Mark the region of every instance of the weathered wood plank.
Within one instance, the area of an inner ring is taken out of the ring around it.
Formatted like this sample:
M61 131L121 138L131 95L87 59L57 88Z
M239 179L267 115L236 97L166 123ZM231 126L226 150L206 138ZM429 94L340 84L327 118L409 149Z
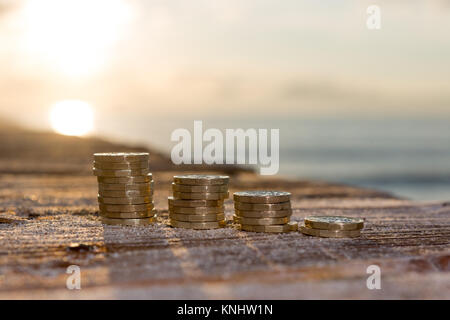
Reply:
M292 191L294 212L292 220L298 221L310 214L336 214L367 218L367 224L360 239L325 239L309 237L296 233L277 235L240 232L231 227L219 230L197 231L170 228L165 225L171 172L155 173L156 187L156 205L159 213L158 224L145 228L102 226L96 214L96 178L86 176L0 175L0 218L9 223L0 223L0 298L255 298L450 298L450 205L443 203L417 203L395 198L385 193L337 185L283 180L279 178L263 179L249 173L232 176L232 192L239 189L266 188ZM78 264L82 271L82 291L72 291L65 288L67 265ZM380 265L382 272L382 290L368 290L366 286L366 267L372 264ZM226 208L227 216L232 215L232 203L229 199Z

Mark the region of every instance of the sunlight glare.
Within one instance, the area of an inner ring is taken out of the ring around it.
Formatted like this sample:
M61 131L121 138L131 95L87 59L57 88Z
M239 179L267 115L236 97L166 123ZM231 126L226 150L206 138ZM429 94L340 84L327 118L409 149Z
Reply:
M30 53L37 53L62 72L72 76L89 74L101 67L113 46L118 40L124 29L125 24L130 21L132 14L130 5L123 0L28 0L23 9L23 14L25 29L25 45Z

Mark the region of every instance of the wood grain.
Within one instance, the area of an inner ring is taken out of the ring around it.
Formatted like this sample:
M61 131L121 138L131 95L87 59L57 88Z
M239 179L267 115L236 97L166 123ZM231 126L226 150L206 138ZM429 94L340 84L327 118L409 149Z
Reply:
M450 298L450 205L446 203L418 203L396 198L386 193L346 186L271 178L262 178L249 173L237 174L231 177L231 191L251 189L272 189L292 192L294 213L291 220L301 222L306 215L344 215L366 218L366 225L359 239L331 239L308 237L296 232L281 235L241 232L229 225L226 229L201 231L177 229L167 226L167 201L173 172L162 171L154 174L156 184L155 201L159 216L157 224L147 227L102 226L98 219L96 197L96 179L91 176L4 174L0 176L0 299L92 298L119 299L129 298L148 299L160 298L203 299L231 298L292 299L316 298L359 299L413 299ZM66 290L66 268L73 264L82 267L82 290ZM370 290L366 288L367 267L373 264L379 265L382 273L382 290ZM232 216L232 200L226 202L226 216Z

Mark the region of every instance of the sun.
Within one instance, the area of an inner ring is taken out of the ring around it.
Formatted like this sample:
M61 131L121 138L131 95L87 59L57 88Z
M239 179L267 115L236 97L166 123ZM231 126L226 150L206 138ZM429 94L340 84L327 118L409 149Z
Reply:
M94 125L94 115L93 110L90 104L86 102L77 100L66 100L55 103L52 107L50 113L50 119L51 125L54 131L60 134L74 136L82 136L92 132Z

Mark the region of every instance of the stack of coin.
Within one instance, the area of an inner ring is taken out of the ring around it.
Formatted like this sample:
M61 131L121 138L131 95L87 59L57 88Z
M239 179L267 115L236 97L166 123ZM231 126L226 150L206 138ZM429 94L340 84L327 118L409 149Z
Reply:
M340 216L312 216L305 218L304 225L299 227L300 230L303 234L313 236L333 238L351 238L360 236L360 231L364 226L364 219Z
M93 171L98 181L98 192L99 212L103 223L115 225L130 225L134 226L147 225L154 222L155 211L153 201L153 184L152 175L149 171L149 153L96 153L94 156L94 166Z
M234 204L235 210L234 221L240 225L241 230L254 232L283 233L298 230L298 224L294 222L290 222L290 217L292 213L290 199L291 194L289 192L269 191L247 191L243 192L238 192L234 193Z
M229 198L228 187L229 177L217 175L182 175L178 176L174 176L174 182L172 183L173 197L168 197L170 226L189 229L217 229L225 226L224 206L223 205L224 199Z

